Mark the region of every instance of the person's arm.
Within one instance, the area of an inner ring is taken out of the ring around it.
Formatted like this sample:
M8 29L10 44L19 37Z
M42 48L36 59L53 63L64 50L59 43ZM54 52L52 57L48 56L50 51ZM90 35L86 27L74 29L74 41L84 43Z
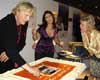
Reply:
M32 68L29 64L26 63L26 61L21 56L17 50L16 48L16 43L15 40L13 40L13 37L12 38L10 37L10 40L5 40L5 42L6 43L5 46L6 48L5 49L6 49L6 53L9 58L12 59L15 64L15 68L21 67L28 71L29 73L33 74L34 76L39 76L40 74L39 74L40 73L39 70L35 68ZM12 40L13 40L13 41ZM16 66L17 65L17 66Z
M10 20L4 19L1 21L0 20L0 25L2 28L2 30L0 30L1 32L0 31L1 35L2 40L1 38L2 43L1 41L2 45L2 47L0 44L0 48L3 48L3 52L4 50L6 55L9 59L11 59L14 64L15 68L21 67L28 71L29 72L36 76L39 76L39 71L37 69L33 68L28 64L26 62L21 56L18 51L17 49L16 42L17 33L16 32L16 28L14 23L13 20L12 21L13 22L8 22L11 21L12 20ZM6 60L2 58L2 61L4 61Z
M30 64L25 63L26 64L22 65L22 68L26 70L33 75L39 77L40 75L40 71L36 68L34 66L34 68L29 65ZM5 61L9 60L9 58L6 53L7 52L2 52L0 55L0 61L3 62L7 62Z
M32 48L36 48L36 46L40 38L40 34L39 33L36 29L37 28L33 28L32 31L32 36L34 43L33 41Z
M61 47L65 46L64 45L64 42L60 40L58 33L57 33L54 39L55 43Z
M100 33L96 32L98 33L93 33L91 38L90 43L88 50L92 52L91 53L95 54L93 55L98 55L100 52L100 43L99 45L100 41L100 36L99 38L100 34ZM96 34L96 35L95 36L95 34Z
M21 67L26 70L27 70L27 71L35 76L39 77L40 76L40 72L38 68L30 66L29 64L25 64Z
M33 28L32 31L32 37L34 41L38 40L40 38L40 34L39 33L36 29L37 28Z
M9 38L5 40L6 37L5 37L1 39L4 39L4 42L1 42L5 44L4 45L5 49L1 52L3 53L0 53L0 60L1 62L5 62L10 59L14 62L12 63L15 63L15 65L14 65L16 68L21 66L23 68L29 72L30 73L34 75L35 76L39 76L40 74L39 70L36 68L32 68L29 64L28 65L25 61L20 55L16 49L17 48L13 46L17 44L13 43L14 39L13 41L12 38L9 37ZM5 36L5 35L4 34L4 36ZM8 44L9 44L9 45L8 46ZM5 51L4 52L4 50L5 50Z

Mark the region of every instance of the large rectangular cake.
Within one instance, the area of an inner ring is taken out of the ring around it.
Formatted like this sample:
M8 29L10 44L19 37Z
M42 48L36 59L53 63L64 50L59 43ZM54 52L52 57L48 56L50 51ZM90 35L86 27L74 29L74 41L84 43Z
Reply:
M33 80L75 80L79 75L80 74L85 70L86 66L84 63L76 62L62 60L50 58L46 57L47 58L43 58L39 60L35 61L29 64L32 65L34 67L40 68L39 69L41 73L41 76L38 78L32 75L26 71L21 68L17 69L18 70L14 70L11 72L14 76L18 76L23 78L22 80L26 79Z

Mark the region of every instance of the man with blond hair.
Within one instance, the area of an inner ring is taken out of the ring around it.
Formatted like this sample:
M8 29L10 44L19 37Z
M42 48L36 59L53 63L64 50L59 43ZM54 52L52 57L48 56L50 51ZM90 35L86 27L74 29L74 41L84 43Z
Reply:
M20 67L20 66L26 70L30 73L36 76L39 76L39 70L37 68L33 68L28 64L26 62L20 55L19 52L23 49L25 45L26 35L28 23L30 18L33 14L34 10L34 6L29 2L19 2L21 3L17 4L15 8L13 8L11 14L8 14L7 16L0 20L0 38L1 36L0 41L0 73L3 73L14 68L16 68Z

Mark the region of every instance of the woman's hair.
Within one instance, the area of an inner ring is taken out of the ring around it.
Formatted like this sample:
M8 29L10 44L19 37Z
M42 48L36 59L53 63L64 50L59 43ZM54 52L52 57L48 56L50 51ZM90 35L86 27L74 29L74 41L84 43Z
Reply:
M95 20L93 16L91 15L83 15L85 16L80 16L80 21L86 21L87 22L89 27L94 28L95 28Z
M45 19L46 14L50 14L52 16L53 20L53 28L56 28L55 18L52 12L48 10L46 10L43 15L42 20L42 25L39 26L42 26L47 27L47 23L46 18Z
M31 11L33 16L34 6L29 2L24 2L26 1L22 2L21 2L16 5L15 8L12 9L12 13L15 14L16 14L17 11L26 10L30 9L28 10L30 10L30 13Z

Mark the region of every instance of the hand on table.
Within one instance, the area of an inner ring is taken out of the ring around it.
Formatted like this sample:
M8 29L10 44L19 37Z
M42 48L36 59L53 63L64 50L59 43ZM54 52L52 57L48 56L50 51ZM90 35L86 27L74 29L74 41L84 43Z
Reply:
M31 72L29 73L32 73L34 76L39 77L40 76L40 72L38 68L34 67L33 67Z

